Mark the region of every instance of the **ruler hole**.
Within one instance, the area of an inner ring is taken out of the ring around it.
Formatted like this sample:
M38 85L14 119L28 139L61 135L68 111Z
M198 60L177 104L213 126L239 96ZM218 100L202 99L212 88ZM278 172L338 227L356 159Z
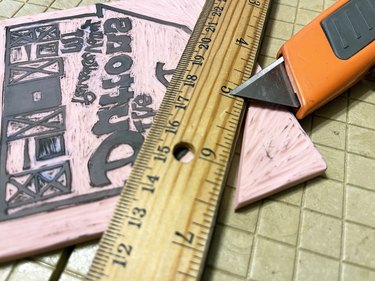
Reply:
M185 142L181 142L181 143L176 144L173 150L173 154L176 160L177 160L183 163L188 163L192 161L194 157L194 149L193 145Z

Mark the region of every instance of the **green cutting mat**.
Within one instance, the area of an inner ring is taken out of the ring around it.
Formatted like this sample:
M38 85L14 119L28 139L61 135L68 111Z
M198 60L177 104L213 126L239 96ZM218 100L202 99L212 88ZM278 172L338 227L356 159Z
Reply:
M329 167L325 176L309 182L236 213L231 206L234 193L233 184L236 176L232 174L225 191L204 277L205 280L304 280L335 280L356 281L375 280L375 104L374 83L363 82L302 122L305 129L310 135L327 162ZM97 246L97 242L75 246L40 257L31 258L0 266L0 280L26 280L30 281L59 280L67 281L82 280L88 270ZM263 67L272 61L281 44L335 1L329 0L275 0L260 60ZM100 2L95 0L0 0L0 19ZM233 166L239 164L237 152Z

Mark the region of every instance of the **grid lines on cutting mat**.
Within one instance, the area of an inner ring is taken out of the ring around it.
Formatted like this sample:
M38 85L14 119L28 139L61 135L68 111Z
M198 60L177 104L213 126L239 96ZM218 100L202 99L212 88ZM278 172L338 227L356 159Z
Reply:
M327 161L329 168L324 176L300 185L234 213L232 204L235 192L234 188L236 177L235 173L239 160L238 148L223 198L203 280L257 280L375 280L375 187L375 102L374 83L362 81L347 93L336 99L301 122L303 126ZM65 265L59 280L68 281L82 280L87 272L97 247L96 241L65 250L0 266L0 280L22 280L26 277L34 276L35 280L50 280L59 265ZM323 10L336 1L330 0L280 0L274 2L273 9L259 61L263 67L270 63L281 45ZM52 10L70 8L80 4L87 4L110 1L72 0L67 1L57 0L1 0L0 5L0 19Z

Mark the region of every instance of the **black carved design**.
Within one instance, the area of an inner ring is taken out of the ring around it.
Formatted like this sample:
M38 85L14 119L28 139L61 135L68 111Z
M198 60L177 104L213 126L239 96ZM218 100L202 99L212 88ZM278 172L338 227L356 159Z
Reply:
M64 138L63 134L58 134L58 135L39 137L35 138L36 146L36 160L40 161L41 160L46 160L60 156L65 155L65 145Z
M43 59L32 61L21 62L10 65L10 73L9 84L12 85L19 83L27 82L33 80L44 78L49 78L63 75L64 71L63 63L62 58L49 58L47 59Z
M169 82L166 78L165 76L173 74L175 70L174 69L170 70L165 70L164 67L165 63L157 62L156 69L155 73L158 80L160 82L167 88L169 86Z
M35 30L37 41L35 42L46 42L50 41L59 40L60 38L60 33L57 23L56 25L52 25L36 27Z
M51 42L40 44L37 45L37 47L36 54L37 58L41 58L48 57L58 56L58 53L59 41L54 41L56 42Z
M52 41L60 39L60 32L57 24L52 24L54 25L49 25L13 31L10 34L10 46L12 47L21 46L32 43L41 42L45 42Z
M15 86L9 87L7 91L7 95L5 95L4 100L7 106L4 108L4 112L5 116L11 116L29 112L33 112L42 110L61 105L62 97L58 92L61 87L60 83L60 79L57 78L45 79L42 81L31 81L27 83L23 83Z
M25 45L24 47L26 51L28 60L30 60L31 56L31 45Z
M1 118L0 157L0 221L12 219L67 206L94 201L119 194L122 188L118 187L102 190L96 189L112 183L106 173L127 165L132 165L144 139L143 134L150 125L155 112L152 108L152 98L146 94L136 95L131 87L135 81L130 69L133 64L131 42L132 18L148 21L158 24L175 28L191 33L188 27L98 3L96 12L59 18L29 22L7 27L6 32L5 68L3 90L3 109ZM48 201L43 200L62 195L72 193L72 178L69 161L52 166L63 155L68 155L64 138L66 127L66 110L62 103L61 81L64 77L64 63L69 54L79 52L87 53L86 60L80 61L84 68L79 74L81 78L81 87L64 100L78 101L87 108L98 95L99 102L98 121L93 127L93 133L99 137L106 136L91 156L87 166L94 191L89 194L63 197L58 200ZM90 97L90 76L99 68L104 67L110 77L102 77L102 86L106 93L93 93ZM17 157L23 159L22 172L13 173L8 165L8 154L13 153L13 142L23 145L23 149ZM113 160L111 156L115 149L122 145L131 146L133 154L125 158ZM59 25L65 24L70 20L82 19L84 23L78 29L60 33ZM108 55L107 65L96 65L95 54ZM110 19L103 20L105 9L123 15ZM161 65L162 76L169 75L169 70L164 71Z
M58 165L41 169L10 175L6 183L7 203L8 207L13 208L21 206L27 203L31 203L57 196L70 193L71 185L71 174L69 162L65 162L65 163Z
M11 39L10 46L12 47L21 46L26 44L33 43L35 40L36 35L35 37L34 29L22 29L24 30L19 30L11 32L10 35L10 41Z
M95 152L90 159L88 163L88 168L90 176L91 184L93 186L102 187L111 183L110 179L106 176L108 172L130 164L133 164L138 153L140 149L144 139L142 135L137 132L130 131L126 130L116 130L107 138L103 141L99 147ZM121 145L130 145L133 149L133 153L130 157L113 161L109 161L108 159L111 153L114 149Z
M83 38L84 34L83 30L80 29L74 32L63 34L61 37L61 41L64 47L61 51L63 54L79 52L82 50L84 42Z
M25 139L24 150L24 159L23 170L30 170L31 168L31 163L29 147L29 139L27 138Z
M60 132L65 130L65 106L50 110L46 110L23 115L15 116L8 118L7 135L8 141L10 141L27 137L38 136L48 133Z

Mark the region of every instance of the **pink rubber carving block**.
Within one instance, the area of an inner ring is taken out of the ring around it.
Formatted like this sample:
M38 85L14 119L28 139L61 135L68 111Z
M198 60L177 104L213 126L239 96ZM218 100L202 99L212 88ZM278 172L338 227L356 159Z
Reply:
M204 3L204 0L161 0L155 1L137 0L87 6L69 10L7 20L0 22L0 89L1 100L0 113L1 118L0 145L0 262L42 252L97 237L104 231L131 167L157 111L173 71L176 67Z
M235 207L237 209L302 182L306 181L323 173L327 167L326 163L298 122L294 115L284 107L262 103L251 102L247 113L244 132L236 190Z

